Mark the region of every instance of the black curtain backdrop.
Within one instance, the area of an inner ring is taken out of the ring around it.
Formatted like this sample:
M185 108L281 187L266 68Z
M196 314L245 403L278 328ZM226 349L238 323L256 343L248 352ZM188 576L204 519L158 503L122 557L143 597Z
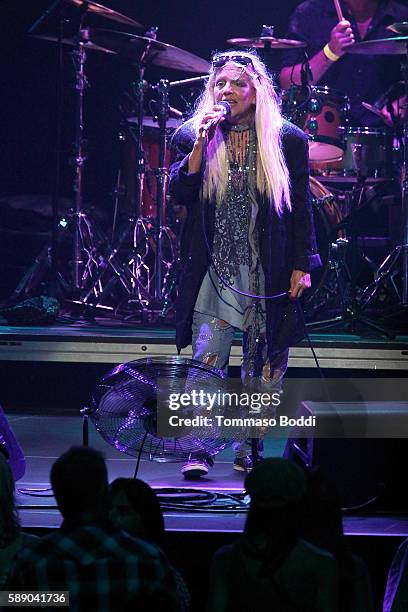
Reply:
M46 194L51 192L54 167L56 84L58 64L56 44L27 36L28 27L52 4L50 0L8 0L0 4L3 46L1 75L2 123L0 170L1 175L0 196L27 194ZM233 0L213 4L205 1L170 0L162 1L109 0L108 5L142 23L147 28L152 25L158 26L158 38L207 59L214 49L228 49L227 38L239 36L253 36L258 35L263 24L274 25L276 35L283 36L292 10L296 4L295 0L284 3L253 0L249 3ZM118 106L123 91L128 88L136 75L133 67L126 61L97 52L89 52L86 69L91 87L87 90L85 104L89 159L86 165L85 191L87 201L97 206L110 207L111 193L121 155L118 144L119 119ZM64 47L64 98L62 172L61 195L70 197L72 190L72 173L69 161L73 138L74 115L73 68L69 54L70 48ZM178 79L195 75L151 67L144 74L149 83L154 84L161 78ZM50 16L37 31L42 34L57 35L56 17ZM97 27L127 30L123 27L108 20L94 17L91 24ZM176 106L183 106L180 95L188 96L188 89L172 94L171 102Z
M50 0L8 0L0 4L3 43L1 77L1 120L0 197L22 194L51 194L54 169L56 87L58 68L56 44L27 36L28 27L52 4ZM212 3L200 0L169 0L165 1L107 0L109 6L139 21L147 28L152 25L158 26L158 39L172 44L207 59L214 49L224 50L229 47L226 41L230 37L259 35L263 24L275 26L275 36L284 36L290 15L298 2L294 0L285 2L258 0L231 0ZM128 89L135 76L135 69L123 59L89 51L87 66L90 87L86 94L85 110L89 157L86 167L85 190L87 202L109 211L112 200L111 193L121 155L118 144L119 118L118 105L124 90ZM68 46L64 48L64 107L62 131L63 137L61 196L71 197L72 193L72 171L69 161L73 139L74 111L73 68ZM177 79L195 75L151 67L144 74L149 83L154 84L161 78ZM93 17L92 26L126 31L126 28L105 19ZM57 35L56 19L52 15L40 28L39 33ZM179 96L188 94L187 89L173 94L170 102L175 106L184 106Z

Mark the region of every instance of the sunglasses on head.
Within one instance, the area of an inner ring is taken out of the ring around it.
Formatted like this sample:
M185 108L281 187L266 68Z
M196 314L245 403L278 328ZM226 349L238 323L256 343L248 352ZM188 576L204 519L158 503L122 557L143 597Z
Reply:
M212 61L212 69L223 67L226 63L231 62L236 63L245 66L252 65L252 58L238 54L233 54L231 55L226 55L215 57Z

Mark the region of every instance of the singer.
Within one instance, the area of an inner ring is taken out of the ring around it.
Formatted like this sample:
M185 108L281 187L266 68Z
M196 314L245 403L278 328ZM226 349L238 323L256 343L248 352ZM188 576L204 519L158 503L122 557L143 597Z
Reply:
M191 118L172 137L177 160L171 167L169 188L171 195L189 209L181 244L182 270L176 307L176 341L178 350L192 343L194 358L226 371L235 329L243 332L242 379L246 385L259 380L268 393L278 389L287 367L289 346L304 337L304 331L296 300L310 284L310 270L321 263L316 247L309 191L307 138L302 131L282 119L273 83L264 65L253 52L227 52L214 54L208 81ZM181 471L187 479L205 475L213 461L210 456L192 456ZM234 470L244 472L252 468L248 441L234 442L235 455ZM279 296L274 299L259 299L265 296Z

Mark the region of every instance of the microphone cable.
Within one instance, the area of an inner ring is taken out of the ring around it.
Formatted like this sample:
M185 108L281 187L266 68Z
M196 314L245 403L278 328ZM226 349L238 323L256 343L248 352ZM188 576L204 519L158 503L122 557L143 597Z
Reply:
M255 300L277 300L286 297L294 303L303 326L303 330L314 359L317 368L319 372L319 376L324 380L324 375L316 354L311 338L308 332L303 310L299 298L290 299L289 295L289 291L270 295L256 295L246 292L240 290L228 283L219 272L215 263L210 245L209 244L205 216L205 202L202 200L201 211L201 217L202 229L207 252L210 262L210 264L218 278L225 287L238 294ZM206 163L206 147L203 151L203 162Z

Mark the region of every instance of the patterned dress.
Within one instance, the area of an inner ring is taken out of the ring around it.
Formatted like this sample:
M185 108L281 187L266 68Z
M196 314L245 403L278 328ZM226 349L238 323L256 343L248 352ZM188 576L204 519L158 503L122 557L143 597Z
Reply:
M264 295L264 276L260 260L257 219L259 207L256 197L256 177L257 145L255 127L247 125L231 125L223 127L228 157L228 181L226 193L222 202L216 207L212 262L203 280L194 309L201 313L216 317L245 332L247 336L248 360L253 361L259 336L265 329L265 305L264 300L252 297Z

